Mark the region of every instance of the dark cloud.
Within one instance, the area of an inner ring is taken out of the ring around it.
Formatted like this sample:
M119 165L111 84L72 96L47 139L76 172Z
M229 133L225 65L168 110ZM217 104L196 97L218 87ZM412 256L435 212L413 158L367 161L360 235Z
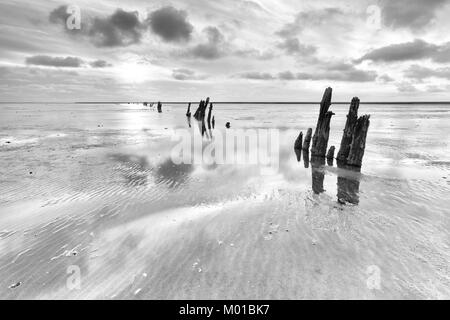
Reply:
M383 9L382 14L384 24L393 28L401 28L406 27L415 30L421 29L432 22L438 9L442 8L449 1L445 0L394 0L396 1L388 0L382 0Z
M288 38L281 42L278 46L279 48L284 50L287 54L292 55L309 56L314 55L317 51L317 47L311 45L307 45L300 43L300 41L296 38Z
M105 60L96 60L91 62L90 61L89 65L94 68L105 68L113 66Z
M371 60L377 62L393 62L413 60L430 59L436 62L450 62L450 43L446 43L442 45L437 45L429 43L419 39L417 39L412 42L403 43L390 45L376 49L366 54L355 62L361 62L365 60Z
M26 64L30 65L34 65L54 67L81 68L84 63L82 59L75 57L64 57L66 58L58 57L54 57L43 55L37 55L30 57L26 58Z
M224 44L225 44L224 37L218 28L214 27L208 27L203 30L207 38L207 42L199 44L188 50L188 56L195 58L199 58L208 60L212 60L220 58L225 55L225 51Z
M269 73L253 72L247 72L239 75L239 77L244 79L259 80L272 80L276 78Z
M148 17L148 21L151 29L154 33L158 35L164 40L169 42L186 41L191 38L191 34L193 30L193 26L188 22L187 17L187 13L182 10L178 10L170 6L168 6L157 10L150 13Z
M121 9L117 9L111 16L104 18L94 18L89 30L88 34L95 45L101 47L107 47L130 46L128 45L139 43L141 39L143 31L143 25L139 20L137 12L127 12Z
M421 81L424 79L433 77L437 78L448 79L450 80L450 69L449 67L445 68L441 68L435 69L424 67L417 65L411 65L404 73L404 77L416 80Z

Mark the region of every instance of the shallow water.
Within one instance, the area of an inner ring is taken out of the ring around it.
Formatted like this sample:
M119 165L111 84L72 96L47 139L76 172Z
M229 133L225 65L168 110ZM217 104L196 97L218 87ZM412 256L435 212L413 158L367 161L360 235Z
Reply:
M214 136L224 132L225 123L229 121L233 129L275 128L279 130L279 167L270 174L264 173L260 165L216 165L174 164L170 156L175 144L173 129L187 129L185 106L163 106L163 113L138 105L0 105L0 277L0 298L124 298L128 299L261 298L311 299L326 298L389 298L450 298L450 201L450 105L360 105L360 114L372 114L363 166L360 173L328 165L298 161L292 147L298 133L316 125L319 107L315 105L216 105L214 109L216 124ZM334 105L329 145L339 146L348 106ZM79 270L79 282L74 281L73 270ZM338 203L338 194L347 204ZM194 135L197 128L193 123L191 131Z

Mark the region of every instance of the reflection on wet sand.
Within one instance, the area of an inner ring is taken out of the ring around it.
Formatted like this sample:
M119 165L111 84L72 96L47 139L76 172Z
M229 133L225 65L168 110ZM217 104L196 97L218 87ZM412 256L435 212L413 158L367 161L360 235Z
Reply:
M347 165L337 160L338 171L337 172L337 201L341 204L359 204L359 196L360 174L361 168ZM309 168L309 163L311 163L312 185L312 189L315 194L319 194L324 192L325 166L325 162L327 162L328 166L333 166L333 158L326 159L321 157L312 157L310 162L309 150L303 150L303 162L305 168ZM298 161L300 161L300 150L294 149Z
M337 183L338 188L337 193L338 202L342 204L350 203L353 204L359 204L359 193L360 179L359 181L360 173L360 168L346 165L341 163L338 160L337 165L340 170L338 174Z
M324 182L325 173L324 168L325 162L325 158L319 157L314 157L314 155L311 159L312 181L312 188L314 193L319 194L325 191L323 186Z

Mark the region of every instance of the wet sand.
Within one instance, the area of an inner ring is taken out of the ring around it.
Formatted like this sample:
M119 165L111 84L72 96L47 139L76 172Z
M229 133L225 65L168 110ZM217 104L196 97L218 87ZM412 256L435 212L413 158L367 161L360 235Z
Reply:
M164 106L162 114L138 105L1 105L0 156L2 160L0 190L0 299L65 299L330 299L409 299L450 298L450 221L448 205L450 186L450 107L437 105L409 106L360 106L360 112L372 114L365 158L361 173L350 172L335 165L304 166L303 159L298 163L292 146L299 132L315 125L319 106L279 106L269 109L265 106L216 106L215 113L217 130L224 130L225 122L230 121L233 128L279 128L281 137L280 168L275 174L261 176L261 167L254 165L229 165L203 166L171 163L170 152L175 143L171 138L172 129L187 127L184 106ZM336 115L332 121L330 144L338 147L348 106L331 106ZM70 289L70 266L80 268L80 289ZM374 265L380 276L379 288L370 287ZM354 203L341 204L336 200L343 190Z

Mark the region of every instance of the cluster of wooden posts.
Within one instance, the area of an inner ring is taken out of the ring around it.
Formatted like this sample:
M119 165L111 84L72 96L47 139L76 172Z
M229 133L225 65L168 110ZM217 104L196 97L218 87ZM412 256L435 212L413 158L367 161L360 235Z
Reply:
M205 100L201 100L198 107L193 116L195 120L197 120L199 124L202 136L206 135L212 138L212 132L211 130L215 128L215 118L216 117L212 116L213 105L210 101L209 97ZM186 114L188 121L189 126L191 126L190 120L191 114L190 107L191 109L191 103L189 103L188 108ZM208 112L207 117L206 114L206 110L208 107ZM207 121L205 123L205 116Z
M359 176L365 149L367 134L370 122L370 115L364 115L358 118L358 110L360 101L356 96L351 102L344 129L340 147L336 157L338 168L341 170L337 172L337 198L339 203L348 203L357 204L359 201ZM312 175L312 188L315 194L319 194L325 191L323 186L325 176L324 167L326 159L329 166L333 165L334 156L336 148L332 146L327 150L330 128L331 117L335 114L329 110L331 104L332 92L332 88L327 88L320 105L320 111L314 135L312 137L312 128L308 129L303 142L303 132L300 133L294 144L294 150L297 156L297 160L300 161L303 152L304 167L308 168L311 163ZM311 162L309 152L311 141L312 139L311 154Z
M343 134L339 151L336 158L339 164L357 167L361 167L365 149L367 134L370 123L370 115L364 115L358 118L358 111L360 100L356 97L352 99ZM307 151L309 150L312 136L311 156L319 158L324 158L333 161L335 152L335 146L331 146L327 151L331 119L334 114L330 109L332 94L332 88L327 88L324 93L320 106L320 112L313 137L312 134L312 128L308 129L303 143L303 132L300 133L294 144L294 148L297 154L302 150Z

